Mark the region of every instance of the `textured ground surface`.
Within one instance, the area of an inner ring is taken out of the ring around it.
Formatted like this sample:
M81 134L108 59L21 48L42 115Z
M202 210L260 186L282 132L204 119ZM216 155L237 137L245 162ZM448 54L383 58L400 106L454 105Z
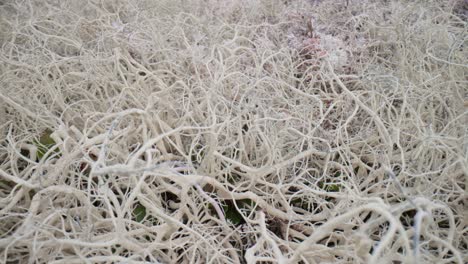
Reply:
M467 1L378 1L180 0L96 1L13 0L0 3L0 263L367 263L466 263L468 232L466 198L468 172L467 23Z

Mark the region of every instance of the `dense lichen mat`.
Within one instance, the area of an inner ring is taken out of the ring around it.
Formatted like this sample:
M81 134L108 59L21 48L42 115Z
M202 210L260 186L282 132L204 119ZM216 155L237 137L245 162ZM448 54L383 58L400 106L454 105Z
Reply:
M467 1L393 1L165 0L72 1L32 0L0 2L0 263L461 263L466 263L468 233L467 210L468 146Z

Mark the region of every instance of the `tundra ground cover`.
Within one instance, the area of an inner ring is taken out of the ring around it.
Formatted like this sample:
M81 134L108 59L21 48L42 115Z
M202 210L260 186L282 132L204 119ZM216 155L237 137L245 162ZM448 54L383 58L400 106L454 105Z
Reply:
M468 176L466 1L306 1L252 0L71 1L0 1L0 263L376 263L467 263L467 234L466 183Z

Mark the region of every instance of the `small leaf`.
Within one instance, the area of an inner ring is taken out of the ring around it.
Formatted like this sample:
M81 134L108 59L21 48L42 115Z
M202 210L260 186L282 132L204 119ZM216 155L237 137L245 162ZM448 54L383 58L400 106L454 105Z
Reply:
M225 215L226 219L230 221L232 224L237 225L238 225L244 222L244 220L241 214L232 206L233 207L227 206L223 206L224 212L225 210Z
M324 189L324 185L323 181L319 181L321 182L318 182L318 186L320 189Z
M340 189L340 185L335 184L331 184L327 186L327 191L334 192L338 192Z
M56 142L50 137L53 132L51 130L47 129L48 130L44 131L39 140L39 144L40 143L44 145L55 145Z
M56 143L50 136L52 133L52 131L48 129L45 131L44 131L39 139L40 140L35 140L33 141L34 145L38 148L37 153L36 153L39 160L43 158L43 157Z
M329 183L325 183L322 181L318 182L318 184L319 188L328 192L337 192L341 189L341 185L337 184Z
M240 211L241 210L248 213L255 206L255 202L249 199L245 199L241 200L237 200L239 201L231 200L226 200L224 205L223 206L223 207L227 221L228 219L232 224L236 225L239 225L245 223L245 221L242 213L237 210L236 206L236 204Z
M139 204L138 204L133 211L134 217L135 217L135 221L140 222L142 222L144 219L146 215L146 209L143 205Z

